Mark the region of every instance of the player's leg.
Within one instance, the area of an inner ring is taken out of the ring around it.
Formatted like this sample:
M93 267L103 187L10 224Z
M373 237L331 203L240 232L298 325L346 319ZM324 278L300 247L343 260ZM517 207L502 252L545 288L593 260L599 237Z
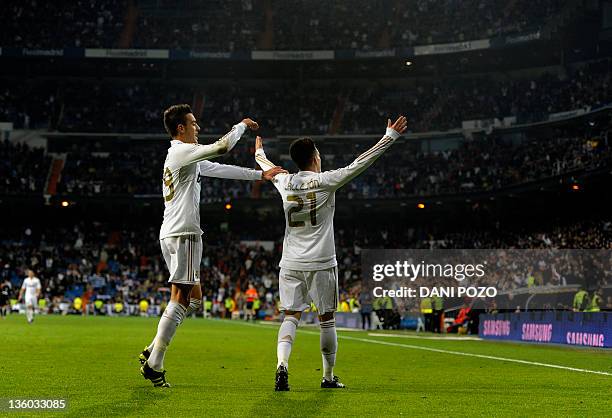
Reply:
M178 267L178 260L177 247L179 242L179 238L171 237L160 240L160 244L163 257L172 278ZM156 334L150 344L146 346L139 356L139 360L142 365L144 365L150 356L153 350L157 333ZM161 316L162 318L165 312L163 311Z
M199 266L201 258L201 236L190 236L173 237L161 240L162 251L166 260L170 272L171 294L170 301L159 321L153 349L148 359L141 368L141 372L146 379L151 380L154 386L169 386L165 380L164 361L166 351L172 340L178 327L183 321L189 305L190 296L193 288L199 281Z
M301 312L291 311L288 310L284 312L284 319L279 329L277 344L277 367L275 379L275 391L287 391L290 389L288 381L288 363L296 333L297 328L301 317Z
M201 284L198 282L193 288L190 298L186 316L187 317L193 314L196 314L202 305L202 300L203 298Z
M337 341L337 335L335 321L335 312L327 312L319 316L320 328L320 348L322 356L323 370L323 377L325 381L333 381L334 377L333 371L336 361L336 356L338 344Z
M282 365L288 368L288 362L297 329L301 316L301 312L309 306L309 302L307 288L302 272L292 271L294 270L281 269L279 276L280 310L284 312L284 319L279 329L277 344L277 367Z
M165 379L164 360L166 351L172 340L175 334L177 329L182 322L187 308L192 285L172 283L171 299L162 316L159 322L153 350L148 359L141 368L141 372L145 379L151 380L154 386L168 387L169 385Z
M251 319L253 319L253 302L246 302L245 316L245 320L248 322Z
M280 295L281 309L284 313L284 318L279 329L277 341L277 368L275 386L275 391L284 391L289 390L288 379L288 364L293 344L295 340L296 332L301 316L301 312L309 306L309 302L306 284L302 273L285 269L281 269L279 276L279 291Z
M38 301L36 297L35 296L32 300L32 311L31 316L33 322L36 314L36 312L38 305Z
M183 320L189 303L189 297L193 286L186 284L177 284L173 283L172 288L171 299L162 316L159 322L153 350L147 362L152 369L160 371L163 370L163 362L167 348L175 334L176 330Z
M185 315L187 318L192 312L196 312L201 304L202 297L202 293L199 281L198 279L192 291L188 309ZM171 271L171 265L176 262L173 260L174 250L173 246L179 238L175 238L173 239L165 240L161 243L162 253L169 270ZM144 364L153 350L155 342L155 336L150 344L146 346L139 356L139 361ZM202 246L200 237L199 253L196 252L196 259L199 266L199 260L201 260L201 256ZM198 272L199 274L199 267Z
M200 307L202 303L202 292L200 283L198 283L193 287L190 298L189 305L185 314L185 318L187 318L193 313L197 312ZM153 350L155 342L155 337L151 342L143 351L139 356L139 360L143 363L149 358L150 354Z
M287 368L292 348L293 343L295 340L296 331L301 317L301 312L291 311L287 310L284 314L284 318L279 329L277 341L277 367L282 365Z
M33 305L32 298L27 297L26 300L26 316L28 323L32 323L34 319L34 314L33 316L34 309Z
M312 272L312 279L309 288L309 292L316 306L319 313L320 331L320 348L322 357L323 369L323 379L321 383L321 388L343 388L345 387L334 374L333 370L336 363L336 356L338 345L335 318L335 313L338 303L337 267L329 269L320 271Z

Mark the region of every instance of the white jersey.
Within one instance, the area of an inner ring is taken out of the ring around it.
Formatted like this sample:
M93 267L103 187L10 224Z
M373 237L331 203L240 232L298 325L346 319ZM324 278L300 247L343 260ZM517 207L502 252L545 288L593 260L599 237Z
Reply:
M383 138L371 148L358 157L349 165L339 169L318 173L307 171L300 171L294 174L280 174L274 177L273 183L282 197L286 223L282 256L279 267L299 271L312 271L328 269L337 266L333 228L333 220L335 209L335 191L360 174L385 152L400 135L395 131L389 128ZM275 165L267 159L263 149L258 149L255 155L257 163L266 171Z
M160 232L160 239L173 236L190 235L201 235L199 206L201 186L199 180L200 174L213 177L224 177L228 170L222 167L231 167L204 161L226 153L232 149L246 130L247 125L242 122L233 126L231 131L214 143L209 145L191 144L176 140L172 140L164 165L163 178L163 195L165 203L164 217ZM241 175L250 179L258 179L262 177L257 171L234 167L229 171L235 175Z
M27 301L27 299L36 298L37 294L37 291L41 289L41 284L40 280L36 277L30 278L25 278L21 287L22 290L25 290L25 297Z

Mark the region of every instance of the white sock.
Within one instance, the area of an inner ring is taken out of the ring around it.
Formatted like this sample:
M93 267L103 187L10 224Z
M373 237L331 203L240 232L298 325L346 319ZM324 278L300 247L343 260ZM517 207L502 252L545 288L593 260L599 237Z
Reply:
M284 320L280 327L278 335L277 352L277 369L281 364L288 368L288 362L291 352L293 341L295 340L296 330L300 320L290 316L285 316Z
M190 316L193 313L197 312L202 304L202 302L200 299L192 298L191 297L190 302L190 303L187 309L185 316L186 317Z
M194 312L198 312L197 311L203 302L201 300L192 298L191 300L190 298L190 303L186 311L183 319L186 318ZM147 347L147 351L152 352L154 348L155 342L155 337Z
M183 321L187 308L175 301L171 301L166 308L159 322L157 334L155 338L154 347L147 362L152 369L159 371L163 370L163 363L166 351L178 327Z
M327 380L333 380L333 368L335 364L337 347L337 336L335 323L335 319L331 319L320 323L320 346L322 355L324 378Z
M155 336L151 343L147 346L146 350L150 353L152 353L155 343Z
M34 312L32 308L26 308L27 320L29 321L33 320L34 314Z

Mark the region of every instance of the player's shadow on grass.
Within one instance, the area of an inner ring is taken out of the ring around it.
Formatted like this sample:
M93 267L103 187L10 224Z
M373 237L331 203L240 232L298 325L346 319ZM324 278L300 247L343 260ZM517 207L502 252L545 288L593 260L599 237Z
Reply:
M277 392L272 391L269 396L263 398L260 402L255 404L247 416L281 416L285 417L298 416L318 416L334 395L328 390L315 389L311 391L302 391ZM300 399L296 399L296 392L298 393Z
M77 416L85 416L90 415L93 407L96 411L100 411L103 416L124 416L141 415L145 414L146 408L150 408L152 404L163 404L167 397L171 395L170 390L172 389L156 388L149 385L135 388L131 391L130 399L119 401L107 398L107 402L101 402L76 409L69 408L70 414Z

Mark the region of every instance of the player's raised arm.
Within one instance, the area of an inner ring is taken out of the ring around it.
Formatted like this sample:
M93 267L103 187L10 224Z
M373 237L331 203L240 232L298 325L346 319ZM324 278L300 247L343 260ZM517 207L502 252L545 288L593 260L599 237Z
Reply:
M270 161L267 158L263 148L263 139L258 135L256 139L255 154L255 159L258 165L266 172L270 171L270 173L274 173L272 170L276 168L280 168ZM273 177L278 174L287 174L287 171L282 169L275 173Z
M389 118L385 135L371 148L359 156L349 165L339 169L327 171L321 173L321 179L324 186L336 189L344 185L364 171L378 159L393 143L397 139L406 131L407 125L407 121L404 116L400 116L393 124Z
M185 165L186 165L213 158L224 154L230 151L236 144L248 128L252 130L257 130L259 126L255 121L248 118L233 126L231 130L221 138L214 143L209 145L193 144L186 144L189 146L183 146L176 150L178 159Z

